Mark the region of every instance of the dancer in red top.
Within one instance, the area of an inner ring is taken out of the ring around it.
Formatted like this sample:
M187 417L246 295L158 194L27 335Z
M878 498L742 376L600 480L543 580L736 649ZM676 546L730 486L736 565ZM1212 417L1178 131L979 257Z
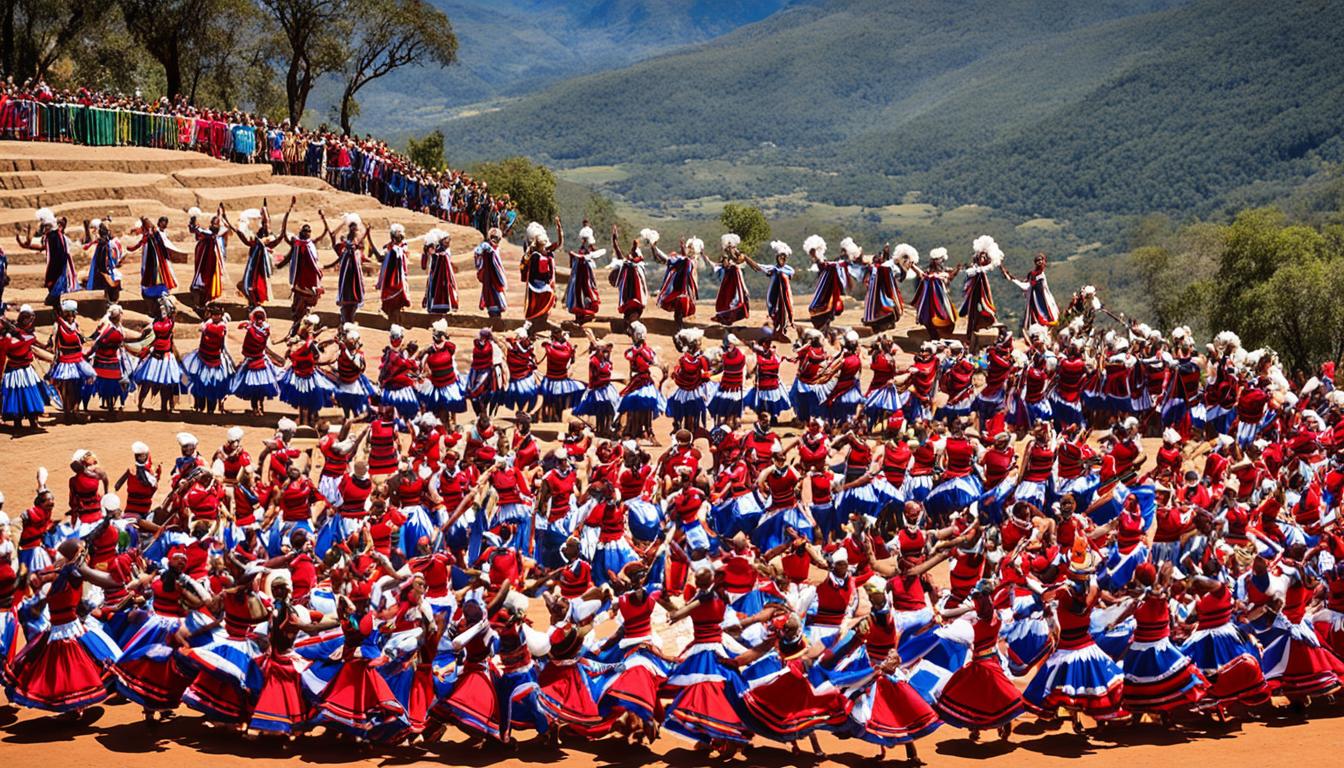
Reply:
M523 261L520 267L520 275L525 291L523 314L524 322L544 323L556 301L556 254L564 247L564 230L560 219L557 215L554 222L557 229L557 242L551 244L544 226L536 222L530 222L527 226Z

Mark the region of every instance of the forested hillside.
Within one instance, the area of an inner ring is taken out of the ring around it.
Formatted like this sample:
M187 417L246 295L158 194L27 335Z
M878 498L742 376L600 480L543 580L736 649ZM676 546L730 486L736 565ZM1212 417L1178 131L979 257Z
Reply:
M711 195L764 197L802 192L808 201L873 207L899 202L911 192L943 207L971 202L1023 215L1078 219L1150 212L1208 213L1224 205L1273 199L1344 156L1344 3L1290 0L1269 6L1253 0L1114 0L1092 3L975 0L971 2L836 0L793 7L705 44L610 72L566 81L490 113L447 123L449 146L466 157L522 152L558 166L621 165L621 173L600 186L638 204ZM708 159L732 165L722 173L703 171Z
M575 0L564 2L549 0L431 0L452 19L462 47L458 64L446 70L412 66L370 86L357 129L382 134L400 135L432 127L464 107L532 92L550 82L627 65L658 53L700 43L766 17L801 0ZM333 83L319 95L333 100ZM322 104L316 111L325 116Z

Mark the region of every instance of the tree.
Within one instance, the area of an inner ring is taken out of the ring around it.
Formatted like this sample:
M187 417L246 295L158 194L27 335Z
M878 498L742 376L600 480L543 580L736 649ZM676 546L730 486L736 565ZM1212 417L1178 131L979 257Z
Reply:
M258 0L263 8L275 21L281 30L283 41L279 58L284 63L286 99L289 119L294 125L301 121L310 94L317 80L323 75L339 71L344 64L347 52L344 42L351 35L352 0Z
M407 143L407 155L412 162L422 168L433 170L440 170L446 166L444 147L444 136L442 131L436 129L422 139L408 138Z
M1287 226L1284 214L1276 208L1244 210L1223 231L1223 244L1219 257L1215 291L1209 315L1213 328L1237 330L1247 348L1254 348L1266 342L1276 326L1283 326L1266 313L1264 286L1282 268L1300 263L1323 252L1326 241L1320 233L1308 226Z
M46 77L50 68L77 41L94 33L101 24L101 18L116 0L0 0L0 57L5 73L15 76L16 80Z
M342 72L344 82L340 104L339 120L343 133L352 134L351 119L357 112L356 94L367 84L407 65L430 63L445 67L456 61L458 43L449 20L444 13L423 0L375 0L360 7L359 21L349 42L349 54Z
M556 194L556 178L548 168L520 156L507 158L496 162L480 163L472 169L472 175L487 184L490 192L497 197L506 194L516 203L521 216L530 221L548 222L555 216L557 209Z
M163 67L167 94L171 98L184 96L194 103L205 81L220 105L233 106L240 94L248 69L260 67L273 77L268 64L270 41L264 18L252 0L117 0L127 27L136 41Z
M730 232L741 237L740 249L746 253L751 253L770 238L771 229L768 221L760 209L753 206L730 203L725 205L720 217L721 224Z

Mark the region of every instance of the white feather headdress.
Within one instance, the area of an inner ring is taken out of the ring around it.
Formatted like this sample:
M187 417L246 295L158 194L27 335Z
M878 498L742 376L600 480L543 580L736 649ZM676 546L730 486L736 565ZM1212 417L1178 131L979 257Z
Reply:
M973 240L973 249L976 254L985 253L988 257L990 261L990 266L996 268L1001 264L1003 257L1003 253L992 236L987 235L983 235Z
M533 221L528 223L526 227L526 238L528 243L536 242L547 237L547 233L544 226L537 222Z
M783 255L787 257L792 255L792 249L785 241L772 241L770 245L772 252L777 255Z
M595 244L596 241L594 231L592 227L586 226L579 230L578 236L581 243Z
M657 230L646 228L640 230L640 238L651 247L658 242L660 236Z
M852 238L846 236L840 243L839 248L848 258L854 258L861 254L861 248L856 244Z
M726 252L730 247L735 248L739 246L741 242L741 237L733 233L726 233L721 236L720 243L721 249Z
M919 255L917 250L913 246L906 243L900 243L893 249L893 258L899 261L904 259L913 264L917 264L919 260Z
M814 234L807 237L802 245L805 252L811 254L815 253L816 257L821 257L825 255L827 248L826 241L819 235Z
M685 255L690 256L697 256L704 252L704 241L697 237L691 237L685 241Z

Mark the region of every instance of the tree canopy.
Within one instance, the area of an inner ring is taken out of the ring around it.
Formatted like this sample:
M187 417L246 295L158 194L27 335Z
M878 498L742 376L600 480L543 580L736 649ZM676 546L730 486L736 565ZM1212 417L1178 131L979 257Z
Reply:
M477 164L471 172L475 178L486 183L492 195L497 198L506 194L516 204L521 216L526 220L549 223L557 213L556 190L556 178L551 170L524 157L516 156L493 162Z

